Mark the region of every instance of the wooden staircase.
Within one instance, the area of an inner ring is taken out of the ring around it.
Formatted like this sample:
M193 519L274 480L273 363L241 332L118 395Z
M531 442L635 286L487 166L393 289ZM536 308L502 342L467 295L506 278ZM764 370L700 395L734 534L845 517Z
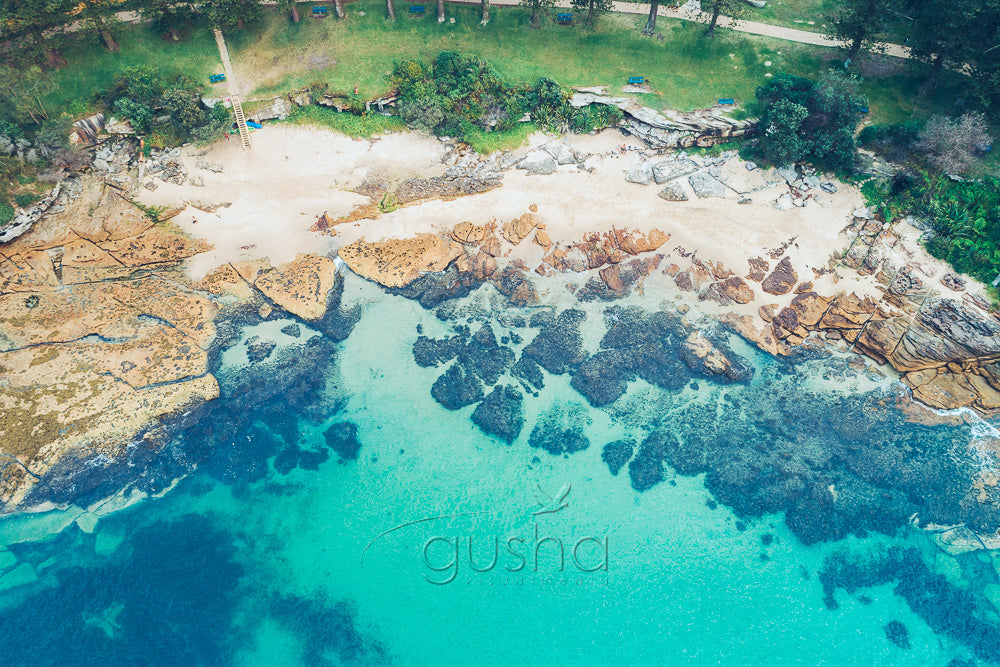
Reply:
M249 151L253 148L248 127L246 123L246 118L242 107L240 95L236 92L237 88L229 54L221 31L213 30L215 38L223 65L230 94L230 99L236 122L244 150Z

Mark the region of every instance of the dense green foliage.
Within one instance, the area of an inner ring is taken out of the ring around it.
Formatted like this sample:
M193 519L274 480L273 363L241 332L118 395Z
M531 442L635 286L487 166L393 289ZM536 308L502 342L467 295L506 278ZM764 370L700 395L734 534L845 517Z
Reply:
M133 66L119 72L112 86L100 96L101 103L119 116L128 119L137 133L144 134L152 132L151 144L157 146L194 139L203 142L221 138L223 130L232 121L229 113L221 104L207 110L201 103L202 86L187 75L176 76L169 84L160 71L150 66ZM154 126L154 117L158 115L159 110L170 119L169 126Z
M956 270L989 284L1000 274L1000 179L993 177L974 180L956 181L942 175L921 171L914 173L901 173L891 183L883 184L871 181L863 186L863 191L870 204L878 207L890 222L908 213L926 221L932 231L925 240L925 245L931 254L950 263Z
M618 123L622 113L613 106L601 110L575 109L568 104L569 94L551 79L541 78L532 86L512 86L504 82L499 73L486 62L474 57L465 57L447 50L439 54L430 68L418 61L409 60L397 63L390 77L393 86L399 93L398 107L400 115L409 126L432 133L463 138L478 132L507 132L527 113L538 126L583 132Z
M781 165L807 160L832 170L849 171L853 169L856 149L854 130L863 115L868 102L858 93L858 82L844 75L828 71L816 82L800 77L780 73L758 89L756 96L761 110L759 136L748 148L748 152L757 160L767 163Z

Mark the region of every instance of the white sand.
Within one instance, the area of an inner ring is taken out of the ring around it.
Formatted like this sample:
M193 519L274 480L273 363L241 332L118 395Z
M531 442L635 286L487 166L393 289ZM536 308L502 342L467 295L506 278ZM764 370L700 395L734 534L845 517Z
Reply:
M392 133L373 140L353 140L324 129L273 125L253 133L254 151L245 154L236 140L219 143L201 157L190 153L183 157L190 174L204 178L204 187L162 185L154 192L142 191L143 203L174 206L182 202L233 203L210 214L190 207L174 221L189 233L213 243L215 249L190 261L189 270L195 278L224 262L265 256L277 265L302 252L327 252L363 236L369 240L407 236L426 231L445 231L463 220L481 224L493 219L500 223L525 213L533 203L554 242L574 243L591 231L604 232L612 228L645 231L657 228L670 234L670 240L661 250L684 269L691 262L680 255L694 251L702 261L721 262L739 275L746 275L748 257L763 257L775 265L766 252L795 239L787 251L801 281L813 280L821 294L844 292L874 293L871 280L845 279L828 274L816 281L810 268L825 268L832 254L846 245L841 231L862 200L856 189L841 184L825 208L811 201L807 207L778 212L771 203L788 188L784 185L748 193L754 203L738 205L739 194L729 191L725 198L699 199L689 190L689 202L667 202L656 196L662 186L626 183L623 174L641 158L638 151L617 154L618 145L640 146L615 132L565 138L575 150L595 154L586 162L592 173L567 164L550 176L530 175L517 169L507 172L501 188L449 201L431 200L400 208L377 219L337 225L335 238L308 231L322 212L338 218L369 199L352 192L370 172L380 173L395 183L408 177L441 175L447 147L438 140L412 133ZM748 172L734 160L723 169L730 183L740 189L763 182L761 172ZM527 239L514 252L533 268L539 263L543 251ZM754 313L761 302L787 303L793 295L777 298L768 297L740 309ZM223 166L219 174L196 167L202 161ZM528 143L536 145L554 139L537 133Z

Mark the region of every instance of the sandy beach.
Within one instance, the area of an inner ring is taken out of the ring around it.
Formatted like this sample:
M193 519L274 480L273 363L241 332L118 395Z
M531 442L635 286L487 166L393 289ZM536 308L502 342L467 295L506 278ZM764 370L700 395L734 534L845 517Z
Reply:
M533 204L553 243L571 246L589 233L628 229L645 233L657 228L671 236L659 252L685 270L693 259L721 264L743 277L751 258L775 259L783 248L802 281L812 281L816 292L829 295L848 292L880 298L877 281L848 269L828 270L832 256L840 255L851 240L843 231L864 200L855 187L836 181L837 193L823 193L824 206L814 201L782 211L774 207L775 200L789 189L785 183L767 185L764 170L745 170L745 163L734 157L721 167L727 190L724 197L699 199L681 179L689 197L688 201L667 201L657 196L663 186L630 183L624 175L642 159L662 160L637 141L612 130L593 135L554 136L537 133L514 153L525 154L544 144L563 140L578 154L590 154L583 164L561 165L553 175L531 175L514 167L506 171L501 188L451 199L421 199L379 216L336 225L333 236L310 231L321 214L334 221L372 200L354 191L370 176L386 179L392 189L407 178L441 176L457 155L452 145L414 132L396 132L368 139L352 139L322 128L272 124L254 133L254 151L245 154L236 140L221 142L206 150L188 147L181 157L191 178L182 186L157 181L156 191L141 190L142 204L187 207L172 220L187 233L211 243L215 248L188 261L187 270L195 280L222 263L266 257L277 266L302 253L328 254L362 237L368 241L410 237L423 232L447 232L460 222L501 224L527 212ZM899 264L917 263L935 283L948 267L930 258L916 242L918 230L899 224L896 232L911 237L897 247ZM746 304L701 304L701 311L711 315L724 311L759 318L758 308L763 302L787 306L795 294L765 295ZM545 253L528 239L504 255L535 268ZM688 300L667 276L658 274L647 279L646 289ZM573 275L538 286L542 294L560 289Z

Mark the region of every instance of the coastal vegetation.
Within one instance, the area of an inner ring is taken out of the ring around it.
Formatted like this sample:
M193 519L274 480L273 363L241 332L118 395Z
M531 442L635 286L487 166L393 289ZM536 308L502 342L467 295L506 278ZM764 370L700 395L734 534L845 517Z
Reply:
M422 15L396 15L391 3L362 0L352 5L349 20L302 21L297 3L284 2L273 12L246 0L212 0L192 6L153 1L138 8L145 23L131 26L115 20L114 12L133 6L116 0L96 0L79 5L61 1L14 0L0 9L0 37L6 39L0 85L3 185L1 219L35 192L34 178L78 160L64 138L71 121L98 110L125 120L146 137L147 148L217 139L232 120L225 108L201 100L226 96L226 84L207 84L208 75L220 70L210 27L224 28L240 79L250 86L248 100L304 89L345 97L349 108L361 113L365 100L397 91L399 116L343 114L313 106L295 110L289 122L321 124L357 137L407 125L440 135L459 137L484 152L516 145L535 129L584 132L617 123L621 112L608 105L575 110L566 103L570 86L601 85L617 95L631 75L643 76L651 92L636 95L642 104L684 110L709 106L720 97L734 97L737 117L759 116L764 133L742 151L762 163L781 164L805 160L846 175L855 167L855 131L862 120L875 123L860 138L874 149L899 153L915 165L892 184L866 187L884 210L928 216L970 200L969 189L983 188L987 194L971 200L989 202L990 181L954 182L940 173L978 173L982 150L964 152L973 159L957 168L954 137L975 134L947 124L955 102L989 110L1000 61L1000 50L982 50L1000 7L997 2L934 2L912 8L902 0L892 2L808 0L762 9L723 0L702 2L708 15L741 17L806 28L796 14L818 16L809 28L836 36L845 46L842 51L741 34L694 23L662 18L658 26L643 15L613 14L604 0L576 0L573 25L559 25L552 1L536 0L494 10L484 26L487 7L448 5L444 24ZM969 208L967 217L951 216L948 231L936 231L933 251L967 272L973 263L981 276L996 270L988 203ZM916 59L909 63L878 57L878 41L905 35ZM979 122L976 146L988 147L990 116ZM970 77L953 71L963 66L975 75ZM934 184L912 190L910 182ZM73 22L73 31L56 29Z

